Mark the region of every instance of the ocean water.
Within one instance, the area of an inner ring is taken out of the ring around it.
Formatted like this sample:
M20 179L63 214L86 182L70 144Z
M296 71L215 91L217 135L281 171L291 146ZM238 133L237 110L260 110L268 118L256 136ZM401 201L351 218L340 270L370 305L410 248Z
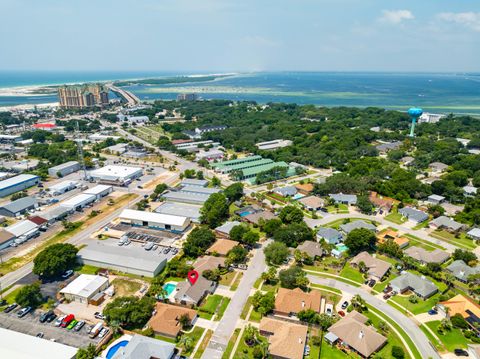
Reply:
M261 72L241 74L204 82L158 85L137 85L124 87L144 100L165 99L174 99L180 92L194 92L204 99L216 99L249 100L261 103L274 102L282 102L328 106L357 106L361 107L374 106L391 109L405 110L412 106L422 107L426 111L444 113L461 113L480 114L480 73L403 73L331 72ZM42 84L51 84L122 79L157 77L169 77L177 75L187 75L188 73L89 73L52 73L16 74L5 75L0 72L0 87L23 86ZM0 106L16 104L56 102L56 95L36 96L0 96Z

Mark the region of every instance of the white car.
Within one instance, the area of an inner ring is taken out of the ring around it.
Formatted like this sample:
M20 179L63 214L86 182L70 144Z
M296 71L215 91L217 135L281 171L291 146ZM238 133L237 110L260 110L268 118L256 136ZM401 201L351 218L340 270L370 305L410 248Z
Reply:
M58 317L54 324L56 326L54 327L59 327L61 324L63 320L64 318L65 320L66 315L64 315L59 317Z

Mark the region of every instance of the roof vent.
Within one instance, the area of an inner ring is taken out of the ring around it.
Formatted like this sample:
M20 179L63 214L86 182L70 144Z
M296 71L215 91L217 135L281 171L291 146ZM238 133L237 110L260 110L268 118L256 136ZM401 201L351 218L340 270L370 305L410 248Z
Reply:
M301 304L302 302L302 308L306 307L305 306L305 301L302 300Z
M365 336L363 331L362 329L359 333L359 339L361 339Z

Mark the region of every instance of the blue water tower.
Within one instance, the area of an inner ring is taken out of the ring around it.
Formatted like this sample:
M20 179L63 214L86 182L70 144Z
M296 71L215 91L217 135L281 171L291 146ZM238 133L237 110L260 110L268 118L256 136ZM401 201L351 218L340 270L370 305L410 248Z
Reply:
M414 137L414 133L415 125L419 117L423 114L423 110L420 108L410 108L408 111L408 115L410 116L411 120L411 127L409 137Z

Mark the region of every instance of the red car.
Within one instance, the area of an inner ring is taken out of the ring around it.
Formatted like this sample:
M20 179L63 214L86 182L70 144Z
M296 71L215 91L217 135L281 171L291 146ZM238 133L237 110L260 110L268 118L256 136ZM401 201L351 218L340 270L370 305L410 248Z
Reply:
M71 322L75 319L74 315L72 314L70 314L66 316L62 321L61 326L62 328L66 328L70 323Z
M345 315L344 311L338 311L338 314L342 317L346 316Z

